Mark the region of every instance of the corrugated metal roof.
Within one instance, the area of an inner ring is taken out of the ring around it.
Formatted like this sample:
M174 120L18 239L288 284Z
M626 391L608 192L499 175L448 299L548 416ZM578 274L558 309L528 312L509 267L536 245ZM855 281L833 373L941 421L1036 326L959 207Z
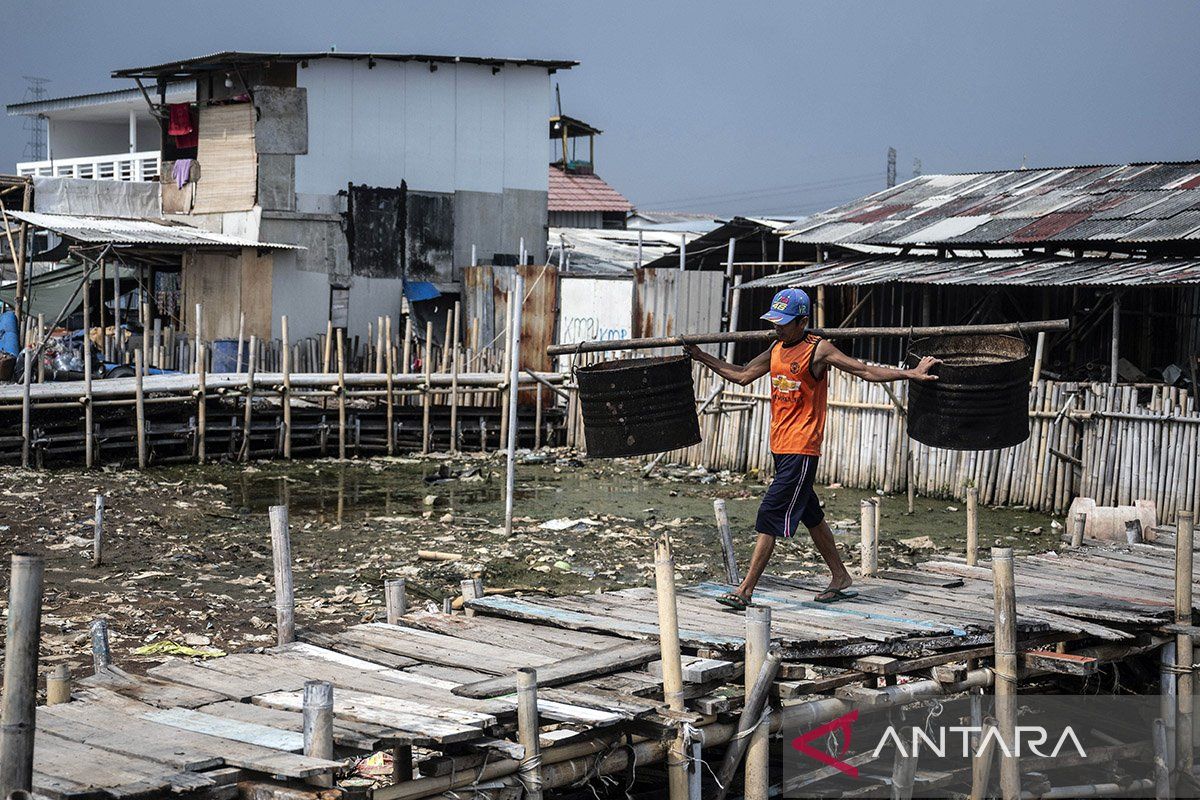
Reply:
M632 204L623 196L597 175L589 173L566 173L559 166L549 165L548 211L580 211L627 212L633 209Z
M50 230L66 238L85 243L194 247L249 247L271 249L306 249L297 245L264 242L212 232L171 220L135 219L51 214L31 212L7 211L8 215L42 229Z
M32 115L72 109L105 105L115 103L144 100L141 90L136 88L82 94L9 104L6 108L8 115ZM196 86L194 81L185 81L169 85L166 91L166 102L181 102L196 99Z
M112 77L155 77L161 75L187 74L232 68L238 65L272 61L295 62L325 58L355 60L368 59L441 63L463 63L502 66L507 64L536 66L554 70L567 69L578 65L578 61L566 60L522 59L502 57L480 57L476 56L342 51L327 50L310 52L287 52L223 51L176 61L146 66L121 69L112 71Z
M926 175L786 226L790 241L815 244L942 245L974 245L986 247L1047 242L1123 242L1136 245L1152 242L1200 240L1200 226L1190 224L1192 213L1200 208L1200 161L1073 167L950 175ZM1099 225L1095 222L1137 220L1138 224Z
M1200 284L1200 259L1083 258L1079 259L1035 258L940 259L931 257L908 256L840 259L812 265L796 271L771 275L742 284L742 289L892 283L958 285L1060 286L1109 285L1143 286L1185 284Z

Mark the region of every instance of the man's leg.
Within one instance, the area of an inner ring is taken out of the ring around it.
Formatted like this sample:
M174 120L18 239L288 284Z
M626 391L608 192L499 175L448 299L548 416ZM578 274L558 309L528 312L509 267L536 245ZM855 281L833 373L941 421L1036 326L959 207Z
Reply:
M820 594L825 594L832 590L840 590L849 587L853 581L840 557L828 522L823 519L818 523L808 529L815 545L830 571L831 575L831 581L828 589Z
M746 574L736 591L745 601L750 601L756 586L773 552L776 537L768 534L757 533L756 542Z

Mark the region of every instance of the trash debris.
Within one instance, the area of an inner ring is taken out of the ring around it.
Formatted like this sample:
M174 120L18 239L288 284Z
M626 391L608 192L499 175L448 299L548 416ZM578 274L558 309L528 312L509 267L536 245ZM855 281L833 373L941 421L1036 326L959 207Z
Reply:
M225 651L212 647L193 647L179 644L170 640L161 640L137 648L131 652L135 655L149 656L156 655L172 655L201 658L214 658L226 655Z

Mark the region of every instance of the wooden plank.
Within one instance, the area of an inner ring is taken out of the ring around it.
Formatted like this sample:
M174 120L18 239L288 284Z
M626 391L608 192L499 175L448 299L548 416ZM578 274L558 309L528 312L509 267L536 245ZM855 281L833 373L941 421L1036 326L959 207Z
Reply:
M110 665L100 672L80 679L77 683L77 691L95 687L111 689L133 699L160 707L185 707L192 708L226 699L222 693L148 676L134 676Z
M196 791L214 786L213 782L199 774L179 771L169 766L111 752L39 731L35 736L34 761L34 784L40 789L44 785L52 785L57 779L83 788L83 795L99 788L103 796L121 798L160 796L165 792Z
M92 716L79 713L79 707L87 705L84 701L40 708L37 717L38 730L47 734L125 756L157 762L182 771L198 771L222 766L225 762L219 755L185 750L165 739L139 736L137 726L132 731L116 730L112 724L115 715L108 709L96 709L105 716L98 726Z
M326 634L308 631L297 631L299 641L324 649L337 652L386 667L400 669L421 664L419 660L402 656L344 639L340 634Z
M537 677L539 688L557 686L642 665L659 657L660 649L656 643L626 642L604 651L592 652L567 658L537 667ZM468 697L485 698L516 692L516 676L510 675L485 680L459 686L452 690L455 694Z
M1083 676L1093 675L1098 671L1098 662L1096 658L1046 650L1023 651L1019 655L1021 666L1025 669L1046 672Z
M223 701L202 707L198 710L208 714L232 720L257 723L288 731L303 732L303 718L301 713L285 711L252 704L233 701ZM395 744L389 731L386 727L335 719L333 729L334 745L359 750L370 751Z
M141 714L142 719L171 727L282 751L303 752L303 734L271 727L257 722L238 721L188 709L177 708L173 709L155 709Z
M705 683L720 679L731 679L740 674L739 664L726 660L685 656L682 659L682 671L684 683ZM661 678L662 661L652 661L647 666L647 672Z
M959 578L932 575L928 573L913 570L893 569L885 569L877 572L876 577L883 580L890 580L905 583L946 588L955 588L963 586L963 580Z

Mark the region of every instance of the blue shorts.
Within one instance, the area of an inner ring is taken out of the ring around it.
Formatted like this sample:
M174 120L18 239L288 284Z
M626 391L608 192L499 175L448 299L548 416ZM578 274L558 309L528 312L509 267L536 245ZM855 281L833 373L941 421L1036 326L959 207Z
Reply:
M764 496L759 509L756 522L756 532L776 536L791 537L802 524L806 528L813 528L824 520L823 510L813 488L813 484L818 462L818 456L795 454L773 454L775 475Z

